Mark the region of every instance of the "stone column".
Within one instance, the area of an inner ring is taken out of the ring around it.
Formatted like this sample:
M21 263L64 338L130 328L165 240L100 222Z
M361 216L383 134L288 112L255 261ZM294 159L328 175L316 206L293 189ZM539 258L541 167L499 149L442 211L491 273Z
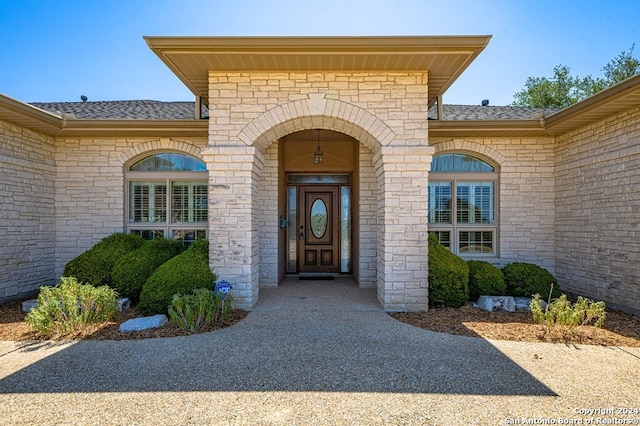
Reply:
M210 267L218 276L220 280L226 280L232 284L232 293L236 307L246 309L254 308L258 300L259 273L258 201L258 180L263 163L263 157L255 147L240 146L236 147L208 147L202 151L209 173L209 219Z
M379 218L378 247L378 300L386 311L426 311L428 307L428 261L427 257L428 245L428 174L434 150L431 146L397 146L383 146L374 159L379 190L378 203Z

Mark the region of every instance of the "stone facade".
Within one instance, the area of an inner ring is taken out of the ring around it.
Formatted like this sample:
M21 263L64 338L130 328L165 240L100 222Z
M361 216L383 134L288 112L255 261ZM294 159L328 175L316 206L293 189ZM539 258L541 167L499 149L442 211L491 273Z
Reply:
M0 181L0 219L2 223L3 243L0 247L0 303L35 291L42 285L50 285L54 283L54 258L56 250L55 233L55 197L54 184L56 171L54 161L54 139L8 123L0 121L0 166L2 170Z
M125 218L124 204L125 194L124 171L135 160L160 151L172 151L185 153L201 159L200 150L207 142L203 140L177 140L166 138L145 139L141 138L121 139L106 138L74 139L56 139L55 150L56 175L55 180L55 227L55 276L59 278L67 262L110 234L123 231Z
M278 204L280 186L278 172L278 141L266 148L263 158L264 160L258 194L258 209L259 213L258 222L260 265L259 282L261 287L274 287L278 285L279 281L278 267L279 263L279 239L277 223L279 219Z
M378 187L381 195L378 199L379 222L378 231L378 301L388 310L415 311L426 310L428 305L427 259L428 221L427 195L428 174L433 152L433 147L383 147L375 159Z
M555 200L556 274L567 290L640 313L640 108L636 108L578 130L558 138L556 146L556 195Z
M253 307L257 301L259 286L275 284L272 254L259 254L260 236L269 241L277 234L277 198L264 191L276 182L273 144L280 138L297 131L323 129L340 132L354 138L374 155L365 152L357 167L364 175L355 177L366 203L357 204L376 217L375 239L376 274L370 269L374 253L372 249L373 225L371 216L364 224L355 251L368 270L358 263L355 275L366 287L377 281L379 301L388 310L425 310L428 304L426 255L427 251L426 194L429 167L433 149L427 146L427 73L337 72L333 73L233 73L209 72L209 145L205 154L210 173L210 216L221 218L221 223L210 224L210 237L222 242L211 250L211 267L234 284L234 297L241 307ZM377 212L371 211L373 172L375 176Z
M359 166L357 171L359 200L354 206L354 216L359 226L358 245L354 247L354 256L359 265L354 274L360 286L365 288L376 287L377 283L377 237L378 221L377 208L378 190L375 172L373 165L373 153L365 145L359 144Z
M353 226L351 246L354 278L361 287L376 288L379 302L388 311L425 311L428 305L427 222L429 168L435 154L461 151L487 160L498 167L498 203L497 256L485 259L499 266L516 261L537 263L557 275L563 290L606 301L609 305L640 313L640 248L637 229L640 223L640 109L636 107L559 136L545 136L544 122L535 131L539 137L479 137L467 129L467 137L428 138L427 73L402 72L342 72L306 73L210 72L208 138L202 125L195 137L61 137L0 121L1 210L7 244L0 251L0 302L26 295L43 285L55 284L67 262L107 235L126 229L125 172L129 165L151 154L169 151L187 154L205 161L208 175L210 265L220 278L231 281L237 306L251 310L259 300L260 287L277 287L284 274L284 233L278 223L286 208L284 159L287 145L298 135L317 129L343 138L331 142L349 147ZM496 134L509 134L501 129L490 129Z
M240 146L230 147L206 147L204 157L209 173L209 217L213 219L209 221L210 265L219 277L228 281L234 286L232 291L236 305L242 308L249 309L258 302L259 263L260 259L258 225L259 219L259 177L265 160L255 147Z
M555 266L555 192L554 139L549 138L508 138L431 140L438 154L449 152L465 152L480 158L487 159L498 166L499 177L498 204L499 237L498 256L494 258L483 259L499 266L518 261L536 263L553 273Z

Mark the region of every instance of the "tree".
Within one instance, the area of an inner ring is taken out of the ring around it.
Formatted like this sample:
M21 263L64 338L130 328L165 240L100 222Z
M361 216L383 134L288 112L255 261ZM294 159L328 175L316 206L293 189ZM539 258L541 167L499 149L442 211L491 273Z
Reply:
M635 45L634 43L627 53L624 51L604 66L602 70L604 73L605 81L608 85L607 87L618 83L639 73L640 73L640 61L636 58L633 57L633 52Z
M628 51L624 51L614 58L602 68L604 76L600 78L595 78L590 75L583 78L570 75L570 68L564 64L554 67L554 74L552 78L540 77L529 77L525 83L524 89L514 95L513 106L556 108L564 108L582 100L637 74L640 73L640 61L633 57L634 43Z

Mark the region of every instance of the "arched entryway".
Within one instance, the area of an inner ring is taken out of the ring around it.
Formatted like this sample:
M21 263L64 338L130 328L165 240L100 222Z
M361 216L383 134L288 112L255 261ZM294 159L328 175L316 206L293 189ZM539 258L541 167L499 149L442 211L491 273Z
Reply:
M359 211L359 177L360 143L347 135L329 130L314 129L295 132L278 140L278 150L282 151L279 167L280 180L285 184L279 188L279 199L284 199L284 209L279 211L281 233L279 237L280 249L278 282L284 274L353 274L354 270L358 270L359 262L354 260L354 248L359 242L353 238L359 235L359 221L353 221L354 213Z
M308 98L278 105L248 122L239 133L231 146L209 146L204 153L209 173L209 207L211 247L210 264L219 276L232 282L235 300L240 307L252 308L258 301L260 287L277 286L287 272L324 272L352 274L361 287L375 287L379 303L388 310L421 310L426 308L427 298L426 267L427 233L427 181L432 148L396 135L388 125L370 112L351 104L328 98L323 94L309 94ZM328 229L324 221L314 234L312 215L324 213L336 215L332 224L341 225L342 197L349 200L350 230L344 233L334 226L335 243L328 251L319 246ZM291 209L287 199L294 186L296 204L305 204L303 209ZM325 158L321 166L313 161L318 146L318 138ZM322 175L331 180L322 184ZM295 218L295 228L288 224Z
M428 304L427 275L427 194L428 172L433 150L428 144L428 111L488 42L488 37L434 37L224 38L215 37L183 39L146 37L150 46L208 108L209 125L208 146L204 154L209 174L209 233L212 243L210 262L212 268L235 283L233 293L240 306L252 308L258 301L259 285L273 275L266 260L263 247L278 247L279 189L285 184L278 172L280 150L276 149L281 138L301 131L317 129L330 130L349 136L368 149L368 163L373 171L367 177L360 169L359 180L368 179L374 184L375 208L367 212L362 211L359 219L374 218L367 225L376 231L375 244L365 247L361 234L359 244L361 251L375 252L376 261L369 269L374 270L378 301L388 310L425 310ZM198 117L203 108L197 105Z

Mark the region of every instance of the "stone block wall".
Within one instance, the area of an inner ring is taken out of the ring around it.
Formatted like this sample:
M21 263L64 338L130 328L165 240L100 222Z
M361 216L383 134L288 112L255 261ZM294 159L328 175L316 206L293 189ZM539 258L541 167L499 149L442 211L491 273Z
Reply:
M264 163L259 181L258 198L258 225L260 256L260 262L259 283L260 287L274 287L278 285L278 267L279 263L278 252L278 227L279 223L278 208L279 193L278 178L278 152L279 146L277 142L268 146L264 154Z
M199 157L199 147L206 145L206 140L175 140L167 138L157 139L69 138L56 140L55 160L57 168L57 176L55 186L56 227L54 240L56 244L55 263L55 276L60 276L67 262L92 246L104 237L116 232L123 232L125 224L125 183L124 178L125 164L135 158L139 158L161 151L176 151Z
M365 172L365 195L371 197L372 175L369 170L377 160L382 167L376 166L376 184L384 183L376 194L377 204L387 211L371 211L370 204L364 208L376 216L376 278L381 303L388 310L426 310L426 249L426 192L430 148L424 151L428 135L427 73L349 72L321 73L209 72L209 136L208 163L217 163L223 149L222 163L228 163L232 150L248 147L256 148L254 160L238 153L238 160L252 165L239 180L230 181L223 176L231 169L224 165L216 165L209 169L225 186L225 193L252 194L250 201L212 205L212 215L228 217L216 236L221 240L240 238L243 248L224 247L212 254L212 268L229 271L238 285L234 296L249 306L257 302L258 280L267 282L273 271L264 271L267 259L252 261L259 251L255 240L259 235L266 238L270 230L247 230L250 219L266 207L261 190L267 189L262 179L273 180L269 146L283 136L298 131L319 128L340 132L353 137L371 151L371 166ZM375 277L370 268L362 276L362 266L370 267L373 253L370 245L373 234L371 216L363 228L366 247L358 247L361 258L360 278L368 282ZM420 201L403 204L402 213L398 213L396 197L424 196ZM388 150L393 166L384 167L387 158L379 153L384 146L399 149L404 153L397 158L394 150ZM423 166L417 166L408 152L409 148L419 149ZM417 244L416 253L401 253L406 245ZM400 157L412 163L409 171L398 163ZM210 190L210 199L216 200L217 190ZM247 270L240 272L235 263L242 264ZM235 216L244 218L244 222L233 222ZM408 234L411 242L401 244ZM277 228L277 219L268 227ZM409 273L402 265L408 261ZM388 297L380 294L391 289ZM210 188L218 188L212 179ZM413 227L413 232L407 234L407 227ZM423 218L414 224L415 217ZM409 189L413 183L417 189Z
M332 130L342 131L359 140L366 143L362 130L372 133L380 133L372 119L367 123L361 115L366 112L381 120L388 129L386 135L409 144L417 145L424 144L427 139L427 122L425 114L427 110L427 73L393 72L277 73L237 72L231 73L209 72L209 103L210 107L209 144L213 146L225 146L239 144L252 144L263 136L264 144L261 148L276 140L280 136L275 129L263 135L263 130L287 121L287 115L295 116L300 121L289 123L285 134L315 126ZM309 100L310 95L317 95L312 103L304 106L308 109L302 114L290 111L296 104L280 108L275 108L292 102ZM345 116L351 123L352 129L340 129L330 117ZM303 118L324 114L325 120L308 124L302 123ZM341 104L332 104L326 109L323 100L339 100ZM245 129L256 118L264 123L253 123L249 129ZM338 111L342 104L344 109L351 105L349 111ZM353 129L360 125L362 129Z
M426 310L428 305L428 227L428 174L434 149L428 146L420 147L395 147L391 146L382 148L374 159L376 170L378 193L378 208L379 214L377 235L378 287L377 295L379 302L387 311L419 311Z
M260 263L259 236L260 209L259 202L260 175L264 164L264 157L253 147L209 147L204 150L204 157L209 173L209 213L210 265L220 278L228 281L233 285L234 306L245 309L251 309L258 302Z
M465 152L499 165L498 212L499 218L498 239L498 257L482 259L500 266L517 261L535 263L555 273L555 189L554 143L552 138L507 138L473 139L463 139L431 140L436 150L436 154L446 152Z
M557 138L556 152L556 228L556 273L565 288L580 295L606 301L608 305L615 306L640 314L640 108L636 108Z
M378 225L377 202L378 194L376 174L373 165L373 153L366 147L359 143L359 165L358 169L359 187L359 199L354 201L357 206L358 216L354 218L354 226L359 226L359 246L354 253L358 253L358 269L356 272L359 285L366 288L375 287L377 283L377 233Z
M35 292L41 285L55 285L56 277L54 267L56 222L55 217L54 183L55 179L54 146L54 139L8 123L0 121L0 211L3 232L3 242L0 246L0 302L16 299Z

